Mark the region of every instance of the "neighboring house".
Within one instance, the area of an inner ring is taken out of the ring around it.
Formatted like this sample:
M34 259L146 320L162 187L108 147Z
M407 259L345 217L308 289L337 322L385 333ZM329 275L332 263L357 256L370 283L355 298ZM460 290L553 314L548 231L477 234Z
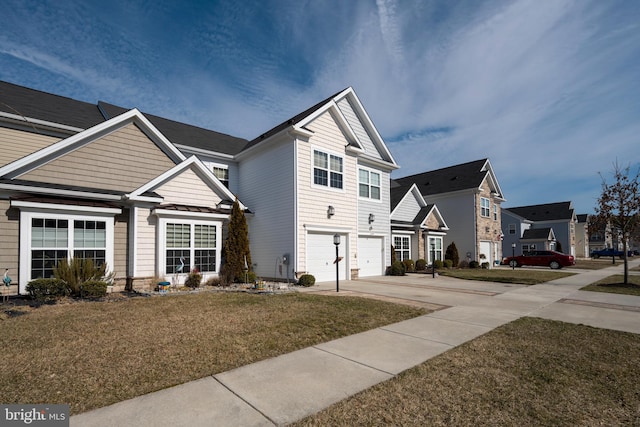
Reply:
M562 252L576 256L576 215L570 201L564 202L525 206L502 209L503 243L503 250L505 254L510 254L514 243L516 255L535 250L556 250L561 249Z
M384 274L391 257L389 173L398 167L351 87L344 90L250 141L104 103L94 105L6 83L0 81L0 144L3 154L0 172L0 204L5 214L0 218L0 265L9 267L22 294L29 279L49 275L56 260L74 255L92 258L109 264L119 280L137 286L156 277L182 282L188 269L196 266L208 276L219 274L222 244L230 207L236 196L249 205L255 204L247 218L254 271L261 277L291 279L308 271L319 281L336 278L334 234L341 236L339 273L342 279ZM97 241L83 241L79 236L93 236ZM174 275L184 262L183 274Z
M450 228L443 240L443 245L445 249L451 242L455 242L461 260L474 260L482 263L487 262L493 265L502 259L501 232L501 205L505 199L489 159L482 159L471 162L400 178L394 180L394 185L405 186L415 184L425 201L430 204L435 204Z
M217 275L220 268L223 226L228 217L234 195L194 156L187 158L168 141L141 113L135 109L64 138L58 136L70 130L42 119L48 114L41 110L40 119L0 112L0 145L3 153L11 153L13 158L0 167L0 194L2 241L0 264L11 270L20 293L25 293L27 283L34 278L51 276L53 268L59 260L73 256L92 259L98 264L106 263L115 274L117 283L132 286L146 284L154 277L183 281L190 267L197 267L205 277ZM178 278L174 276L181 265L186 265ZM22 151L20 158L14 154L18 146ZM49 107L59 105L54 98Z
M588 230L588 226L589 214L577 214L576 217L576 257L581 258L586 258L590 257L590 238Z
M412 260L425 259L429 265L435 260L444 260L444 249L443 239L449 229L437 207L432 204L427 204L414 183L408 186L394 186L391 190L391 219L392 241L396 259L402 261L408 259Z

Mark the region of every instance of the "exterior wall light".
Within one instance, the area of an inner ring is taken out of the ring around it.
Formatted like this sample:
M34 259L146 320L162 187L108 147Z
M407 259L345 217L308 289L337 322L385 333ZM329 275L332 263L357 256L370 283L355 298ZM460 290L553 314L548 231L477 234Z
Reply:
M334 214L335 216L335 208L333 206L329 205L328 207L327 214L328 218L331 218Z
M370 212L368 219L369 224L373 223L375 220L375 215L371 213Z

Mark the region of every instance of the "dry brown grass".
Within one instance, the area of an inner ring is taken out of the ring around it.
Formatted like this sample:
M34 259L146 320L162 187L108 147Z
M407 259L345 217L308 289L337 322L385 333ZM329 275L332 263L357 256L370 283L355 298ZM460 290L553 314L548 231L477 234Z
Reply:
M454 277L469 280L475 280L505 283L509 283L529 285L533 285L557 279L575 274L571 272L560 272L547 269L522 269L518 268L514 269L501 268L487 269L475 269L468 268L462 269L439 270L440 275Z
M361 298L349 297L338 298L300 294L274 295L254 295L235 293L205 293L175 297L134 298L116 302L86 302L45 306L35 309L17 307L0 318L0 345L4 362L0 366L0 400L4 403L70 403L72 413L77 413L203 377L336 338L356 333L423 314L426 310Z
M584 287L580 290L611 293L631 295L640 296L640 276L634 275L628 275L628 284L624 284L624 275L613 275Z
M640 335L532 318L524 318L506 325L405 372L392 380L380 384L300 422L296 426L349 426L356 425L379 426L393 425L464 426L487 425L530 426L640 425L640 365L636 362L640 349Z

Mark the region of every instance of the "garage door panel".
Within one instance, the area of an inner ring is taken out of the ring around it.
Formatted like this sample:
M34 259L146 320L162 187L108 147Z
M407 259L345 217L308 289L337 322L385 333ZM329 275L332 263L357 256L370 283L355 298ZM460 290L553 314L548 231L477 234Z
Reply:
M325 233L309 233L307 236L307 271L315 277L318 282L335 280L336 276L335 253L335 246L333 243L333 237L334 233L329 234ZM341 243L338 247L339 253L343 258L339 265L339 277L341 281L347 279L346 270L347 264L345 255L345 248L347 245L347 235L341 235Z
M379 276L384 274L384 252L383 243L384 239L379 237L360 237L358 240L358 257L359 277Z

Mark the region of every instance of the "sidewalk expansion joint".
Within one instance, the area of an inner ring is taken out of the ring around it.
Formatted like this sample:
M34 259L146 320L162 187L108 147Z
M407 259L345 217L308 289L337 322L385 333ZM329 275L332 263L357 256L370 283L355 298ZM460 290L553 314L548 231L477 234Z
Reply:
M462 288L449 287L443 286L439 286L424 284L400 284L396 282L379 280L381 281L372 281L373 283L392 286L401 287L424 289L429 289L446 291L451 292L465 293L477 295L492 296L501 294L500 292L486 291L477 290Z
M361 362L344 356L325 349L313 346L312 348L323 352L340 358L354 363L358 365L366 367L374 370L391 376L395 378L396 374L389 372L367 364Z
M230 392L243 402L253 409L271 423L275 426L278 426L278 424L262 411L255 406L237 393L221 381L214 375L210 376L219 384Z
M634 306L607 303L601 302L596 302L565 298L558 301L558 302L568 304L580 305L601 308L613 309L617 310L635 312L640 312L640 307Z
M381 327L378 329L388 332L421 340L424 341L432 342L446 345L450 347L450 349L455 347L458 345L453 345L449 343L427 338L422 337L410 334L387 329L385 327ZM450 320L448 319L439 319L442 320ZM464 322L460 322L458 323L462 323Z

